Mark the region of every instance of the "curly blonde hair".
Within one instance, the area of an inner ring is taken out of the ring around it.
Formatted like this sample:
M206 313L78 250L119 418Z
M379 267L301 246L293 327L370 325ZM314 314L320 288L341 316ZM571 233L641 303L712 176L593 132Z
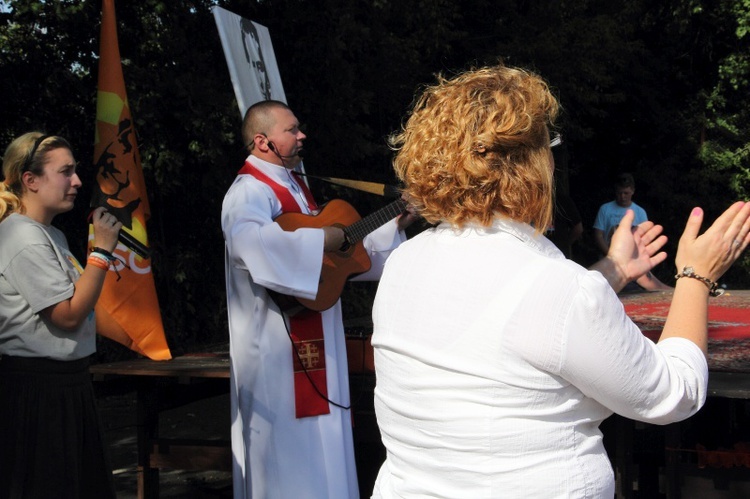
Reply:
M46 159L46 153L53 149L62 148L72 149L70 145L63 137L46 135L40 132L29 132L14 139L7 148L3 156L3 165L2 170L4 179L0 184L0 221L4 220L7 216L14 212L24 213L22 197L24 191L22 178L25 171L29 171L36 175L42 175L44 171L44 166Z
M401 132L390 137L390 144L397 153L394 163L396 173L405 186L405 192L423 217L430 223L445 221L459 228L470 221L488 227L497 215L533 225L538 232L546 230L552 218L554 185L548 126L552 126L560 107L546 83L538 76L524 70L500 65L472 70L449 79L439 76L436 85L427 87L417 101Z

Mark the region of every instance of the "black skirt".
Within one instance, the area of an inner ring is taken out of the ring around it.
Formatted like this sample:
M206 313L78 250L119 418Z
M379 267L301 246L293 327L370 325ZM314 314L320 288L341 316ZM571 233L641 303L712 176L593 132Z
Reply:
M115 498L112 474L105 448L90 375L88 369L88 359L67 362L45 359L2 356L0 360L0 499L85 499Z

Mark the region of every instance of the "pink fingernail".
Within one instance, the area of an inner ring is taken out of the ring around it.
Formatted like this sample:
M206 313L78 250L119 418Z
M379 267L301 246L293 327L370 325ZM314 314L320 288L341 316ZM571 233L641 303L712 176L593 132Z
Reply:
M701 213L701 209L697 207L695 208L694 208L691 214L693 216L699 216Z

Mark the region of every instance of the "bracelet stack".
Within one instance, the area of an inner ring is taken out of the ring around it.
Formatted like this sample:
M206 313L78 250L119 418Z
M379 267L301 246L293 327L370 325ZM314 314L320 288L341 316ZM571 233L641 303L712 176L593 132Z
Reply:
M682 272L675 275L676 280L683 277L687 277L691 278L696 279L702 282L708 287L710 296L715 297L721 296L725 290L718 287L718 282L711 281L710 279L706 278L695 273L693 267L689 266L685 266L682 271Z
M108 251L98 247L94 247L87 260L87 265L92 265L103 270L107 271L112 263L116 258L112 253Z

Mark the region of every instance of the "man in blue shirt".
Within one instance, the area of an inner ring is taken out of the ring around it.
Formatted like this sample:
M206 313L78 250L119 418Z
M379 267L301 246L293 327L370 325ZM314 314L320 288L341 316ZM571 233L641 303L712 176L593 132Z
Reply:
M622 173L617 178L615 184L615 200L603 204L599 209L594 225L594 239L598 249L604 256L608 252L611 236L628 209L632 209L635 213L634 226L646 221L648 217L644 209L631 200L635 192L635 184L633 176L628 173ZM663 283L650 272L635 281L640 286L648 291L667 290L673 289Z

